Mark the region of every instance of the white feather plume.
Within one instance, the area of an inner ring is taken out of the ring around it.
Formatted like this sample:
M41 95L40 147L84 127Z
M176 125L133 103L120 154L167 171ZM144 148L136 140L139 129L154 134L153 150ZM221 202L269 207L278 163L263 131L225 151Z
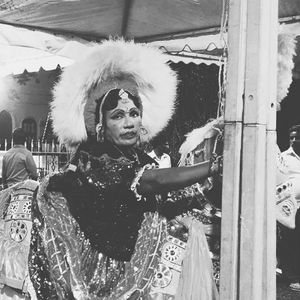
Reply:
M143 125L148 133L142 137L144 141L148 141L159 133L167 124L173 114L175 103L177 83L177 78L175 72L166 64L166 58L161 51L149 46L121 40L114 41L110 40L94 46L87 57L64 69L60 79L53 91L53 100L51 104L51 116L53 123L54 132L58 137L60 141L70 147L75 146L87 139L87 130L93 135L96 123L91 125L91 121L84 117L84 110L87 103L101 97L101 86L104 86L113 78L122 76L129 77L135 82L141 98L143 106Z
M297 53L295 52L296 46L296 40L294 34L283 33L278 34L278 58L277 69L278 67L277 74L277 109L280 109L280 104L283 99L287 96L290 86L292 82L292 72L294 67L293 56Z
M185 161L190 153L197 148L198 144L199 145L207 139L215 136L223 129L224 125L224 121L222 117L220 117L220 118L212 120L203 126L199 128L197 128L186 134L186 139L181 146L179 150L179 152L181 156L179 161L179 165L181 166L185 164Z

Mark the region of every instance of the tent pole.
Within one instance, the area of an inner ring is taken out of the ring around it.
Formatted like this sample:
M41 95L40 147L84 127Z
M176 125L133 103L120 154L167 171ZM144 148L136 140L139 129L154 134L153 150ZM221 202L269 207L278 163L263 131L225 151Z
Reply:
M277 141L276 126L276 117L277 77L277 69L278 51L274 51L274 49L278 49L278 29L277 25L278 19L278 2L274 1L270 6L269 25L270 29L269 36L269 49L268 53L269 61L269 77L268 86L267 109L266 148L266 171L265 169L266 183L264 218L265 222L263 236L264 234L263 273L263 284L262 299L276 299L276 219L275 204L276 194L275 190L276 182L276 145Z
M231 1L229 9L228 34L228 47L229 53L228 57L227 80L225 111L224 163L223 168L222 212L221 247L220 299L237 299L238 295L238 269L239 259L238 255L239 239L240 190L240 169L242 144L241 143L242 135L243 99L244 87L245 65L246 42L244 33L246 29L246 16L245 1Z
M277 51L276 43L277 37L278 13L278 0L230 0L228 34L228 46L229 50L227 82L228 82L225 109L225 131L223 183L221 259L220 299L237 299L244 300L275 299L276 290L275 277L275 252L274 247L276 240L274 207L275 203L273 196L275 192L275 148L276 134L274 121L276 116L274 73L276 75L276 55L269 53Z

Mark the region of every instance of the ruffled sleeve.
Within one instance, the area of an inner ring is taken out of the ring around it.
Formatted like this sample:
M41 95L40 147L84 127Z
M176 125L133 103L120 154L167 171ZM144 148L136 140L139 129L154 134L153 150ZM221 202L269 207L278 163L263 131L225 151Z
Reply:
M82 276L81 267L81 255L85 246L85 241L84 236L81 232L78 224L69 211L67 201L63 195L59 192L49 192L47 189L49 182L49 178L46 178L40 187L37 195L33 202L32 211L33 225L29 261L29 269L31 277L38 299L43 299L44 295L47 295L48 299L68 299L76 295L76 299L87 299L87 290Z
M78 167L76 171L68 171L62 174L55 175L50 178L47 188L47 192L59 192L66 199L66 203L71 214L79 225L81 230L89 240L93 248L110 257L118 260L127 261L131 259L140 226L143 219L144 211L156 211L156 203L154 197L141 198L136 192L136 188L143 171L148 168L139 165L123 157L116 159L112 158L105 154L98 158L88 156L88 153L84 162L84 166Z
M148 170L153 169L158 167L154 164L148 164L137 170L135 176L133 180L130 188L133 192L135 196L137 201L140 201L145 198L144 196L138 193L137 189L140 183L139 182L143 174L146 170Z

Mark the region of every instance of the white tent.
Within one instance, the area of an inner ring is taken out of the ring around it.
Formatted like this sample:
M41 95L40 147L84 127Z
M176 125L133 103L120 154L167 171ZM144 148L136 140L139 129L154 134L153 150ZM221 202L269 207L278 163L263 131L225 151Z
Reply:
M45 70L51 70L56 69L58 65L62 68L71 64L87 52L94 43L78 37L72 37L48 33L31 29L17 27L0 23L0 76L21 74L26 70L29 72L37 72L41 68ZM226 34L222 35L217 33L202 36L163 40L150 42L150 44L161 49L166 52L166 59L176 63L180 61L186 63L192 62L198 64L202 63L209 64L219 64L223 63L222 58L212 50L219 49L221 54L226 42ZM300 23L281 25L281 32L290 33L296 35L300 35Z
M5 76L9 74L21 74L25 69L29 72L36 72L41 68L45 70L50 70L55 69L58 65L63 68L80 58L87 52L94 43L80 38L73 37L73 38L37 31L31 29L21 28L10 25L0 24L0 76ZM194 50L205 50L209 45L213 50L216 48L222 48L220 36L216 34L207 36L163 41L150 43L155 47L163 47L166 53L166 59L175 62L181 61L185 63L193 62L197 64L203 63L208 64L213 63L217 64L222 63L218 56L208 53L211 51L206 51L206 54L195 53Z

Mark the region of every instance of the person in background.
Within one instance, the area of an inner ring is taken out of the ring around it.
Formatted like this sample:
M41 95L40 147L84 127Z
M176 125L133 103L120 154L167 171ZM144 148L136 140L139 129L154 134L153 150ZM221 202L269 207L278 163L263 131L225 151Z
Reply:
M153 146L153 150L149 153L147 154L151 157L158 163L160 169L161 168L168 168L173 166L170 155L168 154L169 152L169 145L167 141L158 141L158 140L154 142Z
M295 229L291 229L283 226L281 228L281 238L279 241L278 250L278 254L283 277L289 282L289 287L293 290L300 291L300 213L298 208L295 221ZM290 147L285 151L281 153L281 158L285 163L288 174L287 174L291 179L292 177L296 180L300 180L300 125L295 125L290 128L289 132L290 142ZM297 199L297 194L300 194L296 190L296 199L298 203L298 207L299 209L299 199Z
M25 148L24 144L26 139L26 134L22 128L16 128L13 133L13 147L5 153L3 157L2 166L2 183L4 188L6 188L24 180L29 179L37 180L38 176L37 172L37 168L35 163L31 152Z

